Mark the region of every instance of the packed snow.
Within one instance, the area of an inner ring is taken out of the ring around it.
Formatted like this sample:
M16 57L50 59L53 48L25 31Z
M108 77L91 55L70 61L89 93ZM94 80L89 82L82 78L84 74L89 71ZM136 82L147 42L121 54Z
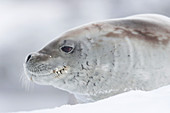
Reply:
M169 113L170 111L170 85L155 90L146 92L144 91L132 91L117 95L103 100L92 103L83 104L71 105L66 105L52 109L48 109L40 110L25 112L17 112L20 113Z

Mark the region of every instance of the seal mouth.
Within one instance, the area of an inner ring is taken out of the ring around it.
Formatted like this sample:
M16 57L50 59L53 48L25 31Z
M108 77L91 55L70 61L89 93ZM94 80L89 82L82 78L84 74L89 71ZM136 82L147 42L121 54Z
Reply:
M63 66L59 68L52 69L48 71L45 72L41 71L33 72L35 71L26 70L27 74L32 76L31 77L31 78L34 77L47 77L54 76L52 77L57 78L66 73L68 73L68 66L64 66L66 65Z
M51 71L51 74L56 74L55 78L56 78L65 73L67 73L68 66L67 68L67 66L63 66L63 67L59 69L57 68Z

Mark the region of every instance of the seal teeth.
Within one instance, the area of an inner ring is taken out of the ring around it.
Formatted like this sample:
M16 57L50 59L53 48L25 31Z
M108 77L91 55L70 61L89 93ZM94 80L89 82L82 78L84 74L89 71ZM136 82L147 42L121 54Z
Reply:
M65 70L64 72L67 73L69 72Z
M54 77L56 78L61 74L63 74L63 72L67 73L66 68L68 68L64 65L61 69L56 68L55 70L52 70L52 73L58 74Z
M62 70L58 71L62 74Z

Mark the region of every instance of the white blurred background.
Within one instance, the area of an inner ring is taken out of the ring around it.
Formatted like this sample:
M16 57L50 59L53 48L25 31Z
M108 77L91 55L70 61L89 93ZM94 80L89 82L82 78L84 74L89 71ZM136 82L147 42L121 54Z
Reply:
M39 109L46 108L51 108L63 105L67 103L69 97L68 93L57 89L50 86L42 86L32 83L31 82L30 87L28 91L29 84L27 84L26 88L22 87L22 83L20 80L20 76L25 76L23 70L23 63L27 55L31 52L37 51L54 38L61 33L73 27L93 21L129 16L131 15L145 13L156 13L165 15L170 17L170 0L0 0L0 112L22 111Z

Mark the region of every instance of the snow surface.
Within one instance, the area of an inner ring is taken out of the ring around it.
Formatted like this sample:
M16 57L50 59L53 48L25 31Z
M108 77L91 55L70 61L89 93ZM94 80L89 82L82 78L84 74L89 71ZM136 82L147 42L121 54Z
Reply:
M99 101L92 103L83 104L71 105L66 105L52 109L39 110L35 111L25 112L17 112L20 113L170 113L170 85L155 90L146 92L144 91L132 91L121 94Z

